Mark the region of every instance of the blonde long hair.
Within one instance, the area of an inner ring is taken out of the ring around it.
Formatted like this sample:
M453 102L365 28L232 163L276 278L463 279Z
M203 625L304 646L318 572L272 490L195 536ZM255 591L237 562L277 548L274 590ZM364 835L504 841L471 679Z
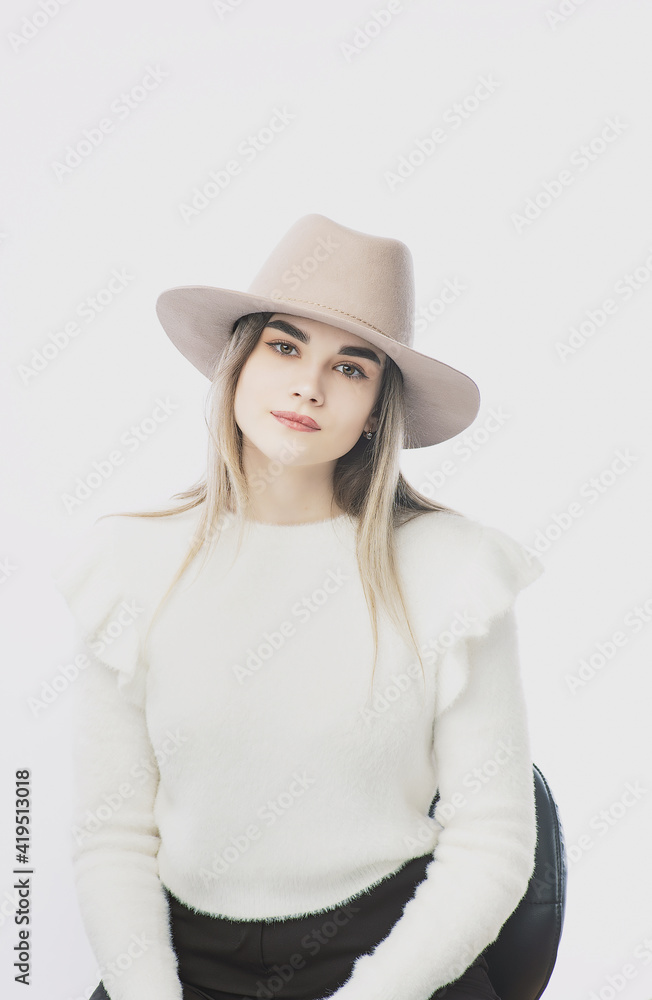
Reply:
M431 501L411 486L402 475L399 466L400 449L410 445L410 429L404 405L403 376L399 368L387 354L374 413L378 418L377 432L371 440L361 437L351 450L337 460L333 475L333 501L356 521L356 557L374 634L374 662L371 681L372 687L378 655L378 598L383 603L390 618L403 636L414 648L423 674L423 664L409 619L396 561L395 528L424 512L445 511L462 516L459 511ZM205 419L209 434L206 476L194 485L172 497L186 502L164 510L143 512L127 511L102 516L167 517L202 506L198 527L185 557L151 619L146 637L147 642L155 620L172 591L202 549L206 558L219 537L221 529L235 517L241 522L240 543L242 539L242 517L249 511L250 493L242 462L242 434L234 417L234 399L240 373L274 312L243 315L234 324L228 344L213 366L207 401L208 415Z

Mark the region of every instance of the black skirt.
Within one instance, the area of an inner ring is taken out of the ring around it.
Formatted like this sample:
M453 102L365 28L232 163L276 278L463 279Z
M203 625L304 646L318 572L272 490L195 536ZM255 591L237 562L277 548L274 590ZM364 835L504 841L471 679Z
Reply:
M184 1000L316 1000L333 992L349 978L356 958L368 952L386 936L402 914L403 908L423 878L432 853L409 861L396 873L337 907L307 916L279 921L246 921L225 919L195 912L183 904L164 886L169 905L172 938L179 965L179 976L184 987ZM430 1000L500 1000L490 982L485 958L481 954L455 982L434 991Z

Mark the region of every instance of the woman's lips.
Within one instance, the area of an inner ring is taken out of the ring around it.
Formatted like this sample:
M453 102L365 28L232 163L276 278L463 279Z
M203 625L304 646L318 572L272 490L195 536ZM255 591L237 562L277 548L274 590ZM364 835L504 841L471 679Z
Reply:
M317 427L309 425L300 421L292 420L283 416L273 413L276 419L283 424L288 427L296 430L313 432L321 429Z

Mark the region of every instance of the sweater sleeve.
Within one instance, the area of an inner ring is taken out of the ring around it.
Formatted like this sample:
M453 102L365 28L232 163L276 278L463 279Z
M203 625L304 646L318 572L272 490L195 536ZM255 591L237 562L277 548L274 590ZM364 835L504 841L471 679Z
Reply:
M146 729L144 702L144 666L138 625L145 608L120 583L113 554L115 526L110 520L95 523L76 552L53 576L73 614L87 659L73 688L73 802L71 853L77 897L87 936L99 967L99 974L111 1000L182 1000L183 994L170 932L168 906L157 871L159 837L153 813L159 775L156 756Z
M439 797L434 816L442 828L425 877L403 909L401 917L374 950L357 958L349 979L330 996L345 1000L428 1000L435 991L456 980L494 939L523 896L533 872L537 837L533 769L524 692L520 673L517 626L513 603L516 593L544 571L541 562L503 532L485 527L469 572L464 574L460 596L462 608L470 610L466 632L449 652L447 690L434 719L432 750L439 775Z

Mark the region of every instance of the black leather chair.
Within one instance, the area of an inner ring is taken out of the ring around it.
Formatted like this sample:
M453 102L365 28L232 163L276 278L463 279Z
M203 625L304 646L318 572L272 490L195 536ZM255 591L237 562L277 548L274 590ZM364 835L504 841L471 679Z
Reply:
M537 826L538 831L534 870L524 896L504 924L497 938L482 952L488 964L489 978L501 1000L539 1000L547 985L554 967L563 926L566 892L567 868L563 831L557 807L547 782L536 763L533 767ZM434 798L429 815L433 815L439 795Z

